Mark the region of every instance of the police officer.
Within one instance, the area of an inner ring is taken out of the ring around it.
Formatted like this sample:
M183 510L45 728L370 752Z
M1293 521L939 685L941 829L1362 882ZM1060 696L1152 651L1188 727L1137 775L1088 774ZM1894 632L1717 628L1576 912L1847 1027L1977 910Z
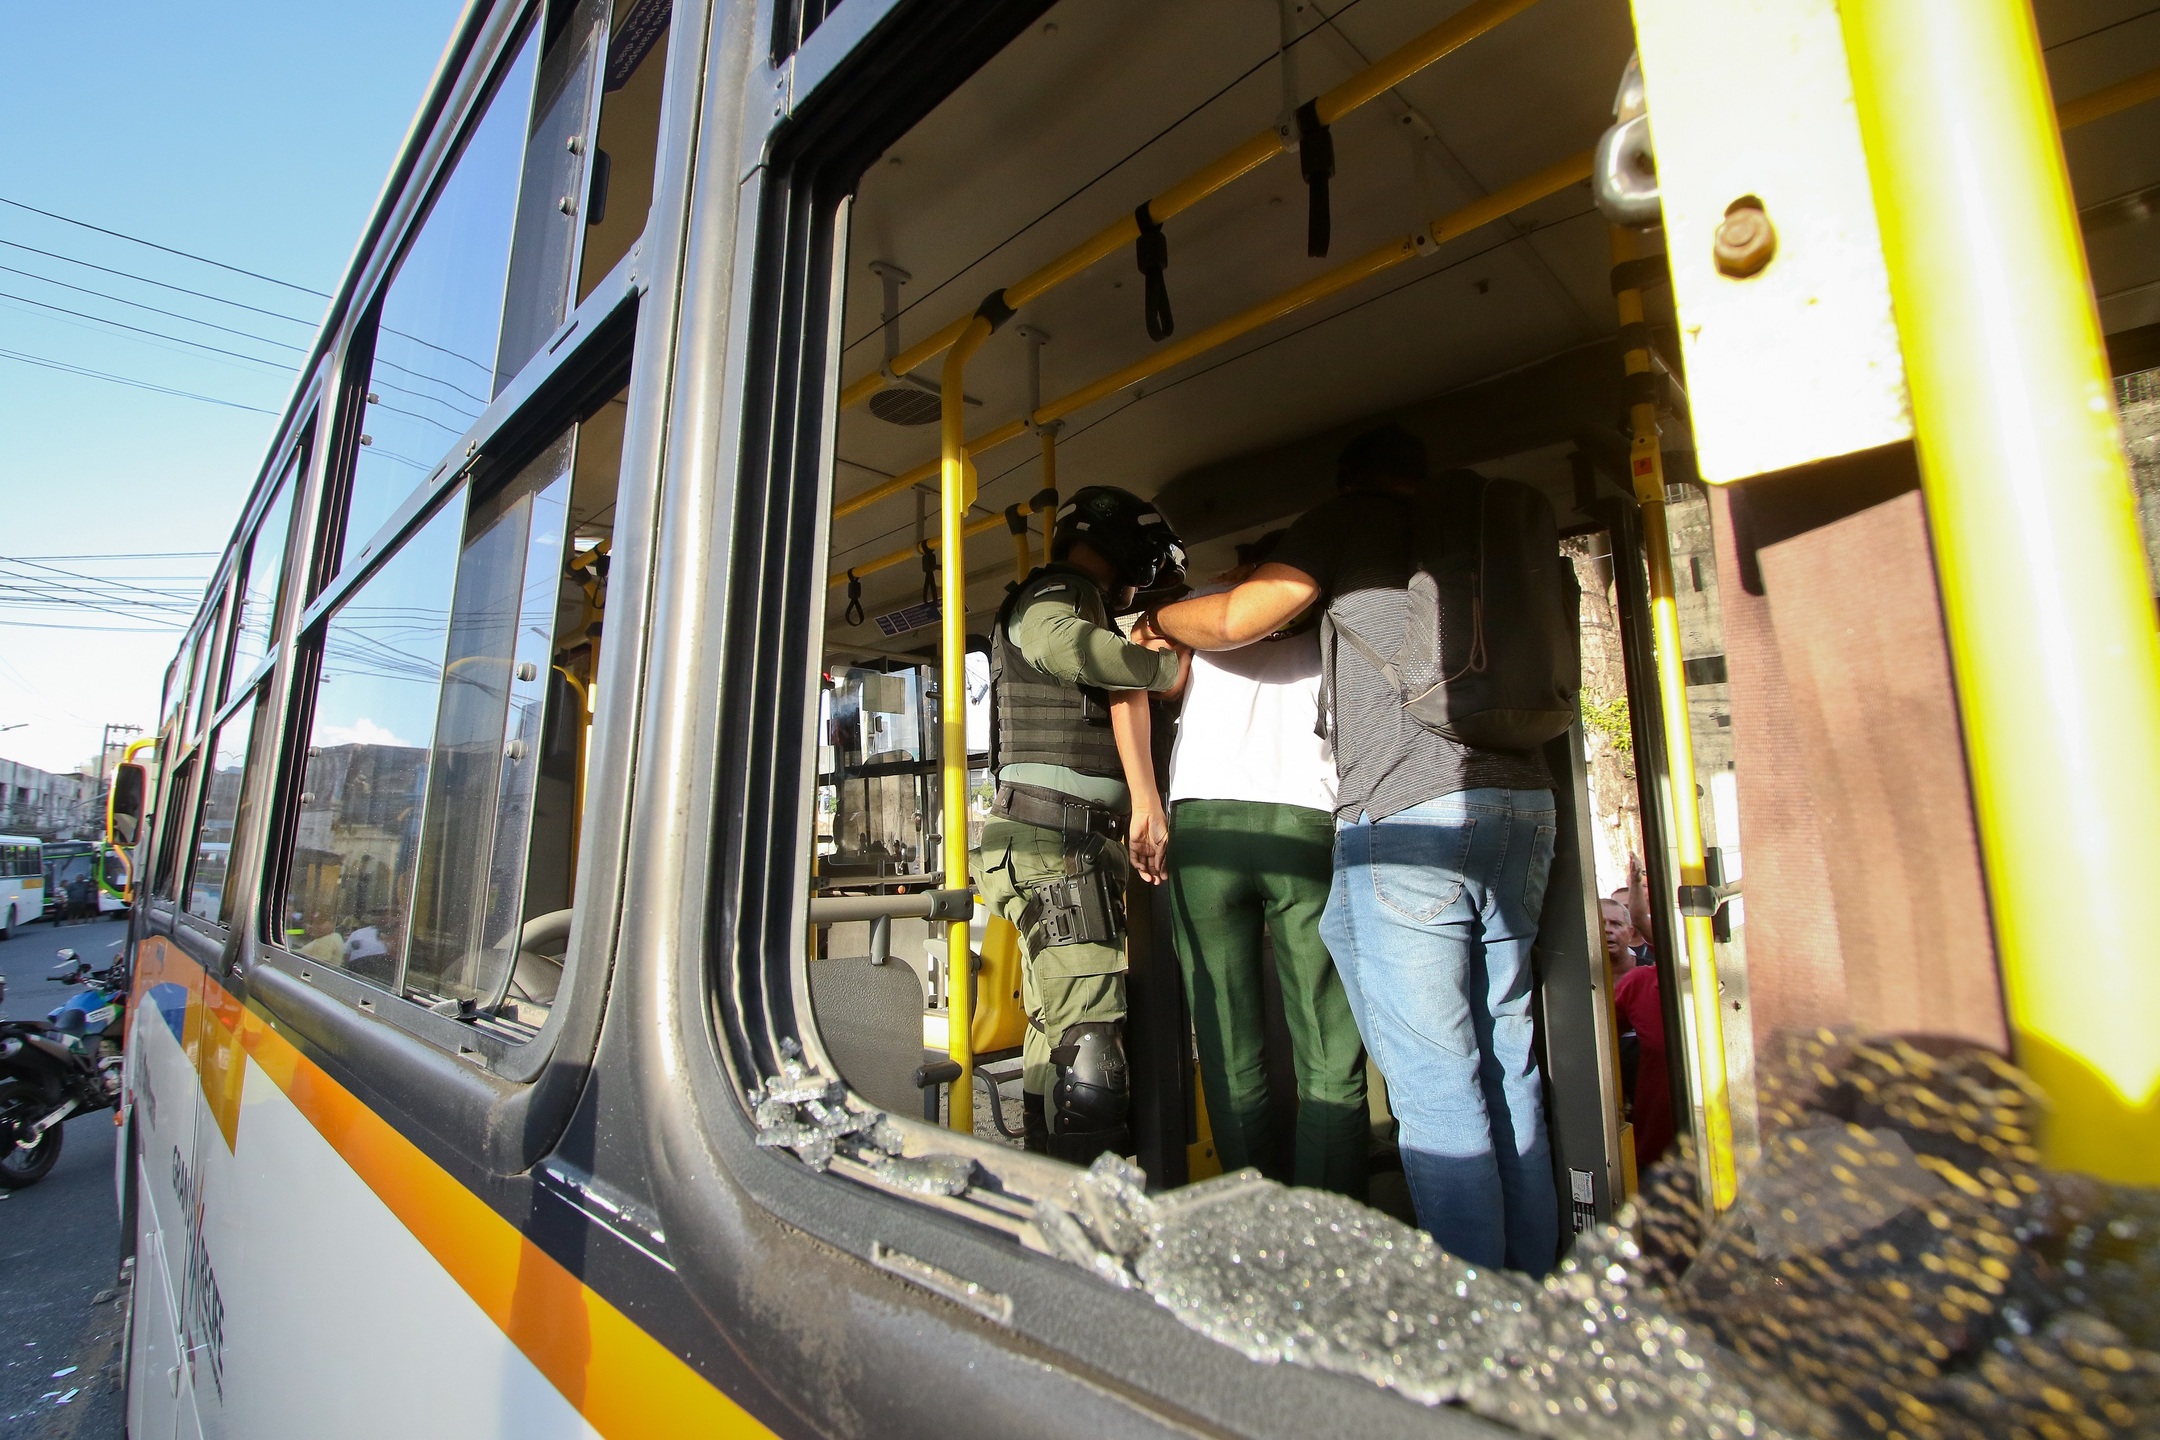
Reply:
M1179 656L1126 642L1110 618L1130 606L1136 592L1175 584L1185 562L1177 537L1154 506L1119 488L1095 486L1079 490L1059 509L1049 563L1012 588L993 625L991 663L996 796L972 862L984 903L1015 925L1023 947L1023 999L1029 1022L1023 1046L1028 1147L1082 1165L1106 1150L1129 1153L1129 1089L1121 1026L1126 1014L1124 894L1131 864L1123 844L1131 802L1128 775L1153 776L1144 725L1123 756L1111 723L1112 691L1167 691L1178 680Z

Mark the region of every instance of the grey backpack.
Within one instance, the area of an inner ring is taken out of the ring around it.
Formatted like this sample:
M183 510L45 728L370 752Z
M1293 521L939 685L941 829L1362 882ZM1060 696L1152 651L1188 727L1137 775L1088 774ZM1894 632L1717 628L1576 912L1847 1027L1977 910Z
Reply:
M1364 636L1331 615L1323 620L1323 650L1329 672L1324 710L1332 709L1336 635L1350 642L1399 694L1404 711L1426 729L1474 749L1531 750L1567 731L1579 714L1580 663L1578 617L1579 593L1572 567L1561 554L1553 510L1542 492L1523 483L1456 470L1441 474L1405 503L1414 567L1407 591L1405 636L1393 655L1384 657Z

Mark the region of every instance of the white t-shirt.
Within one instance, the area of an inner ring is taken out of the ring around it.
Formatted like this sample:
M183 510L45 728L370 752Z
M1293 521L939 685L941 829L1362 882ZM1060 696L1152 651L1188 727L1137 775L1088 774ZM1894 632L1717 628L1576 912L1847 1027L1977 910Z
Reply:
M1167 803L1183 799L1216 799L1282 803L1333 813L1336 804L1337 776L1331 747L1315 733L1321 674L1319 638L1316 629L1291 638L1259 642L1230 652L1195 652L1172 757Z

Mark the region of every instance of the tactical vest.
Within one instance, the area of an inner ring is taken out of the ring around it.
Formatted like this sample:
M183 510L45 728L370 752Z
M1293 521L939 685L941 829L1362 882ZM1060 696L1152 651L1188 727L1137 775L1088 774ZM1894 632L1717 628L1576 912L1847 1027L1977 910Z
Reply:
M1095 618L1105 614L1095 580L1075 567L1056 563L1038 568L1012 589L997 615L991 638L991 698L994 717L992 767L1023 763L1061 765L1085 775L1123 780L1123 770L1110 724L1107 692L1095 687L1071 685L1033 667L1010 637L1011 620L1044 582L1060 578L1084 588L1084 595L1095 598Z

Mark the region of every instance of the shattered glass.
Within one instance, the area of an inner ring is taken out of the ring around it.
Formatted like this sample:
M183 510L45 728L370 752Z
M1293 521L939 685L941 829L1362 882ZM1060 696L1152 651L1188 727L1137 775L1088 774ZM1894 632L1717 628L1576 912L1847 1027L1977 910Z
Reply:
M1364 1377L1428 1404L1460 1398L1477 1379L1485 1356L1519 1344L1533 1287L1514 1276L1469 1266L1442 1251L1428 1236L1349 1199L1326 1192L1244 1182L1207 1197L1162 1206L1135 1267L1140 1284L1185 1323L1259 1361L1295 1363Z
M976 1165L971 1158L950 1154L934 1154L917 1157L891 1155L872 1150L863 1157L877 1171L884 1182L895 1188L926 1195L957 1196L966 1192L975 1179Z
M1763 1148L1732 1209L1706 1230L1685 1140L1612 1224L1579 1236L1569 1257L1544 1281L1479 1270L1444 1253L1423 1234L1335 1194L1287 1188L1246 1171L1152 1198L1132 1164L1108 1155L1033 1212L1049 1250L1112 1284L1143 1291L1190 1327L1255 1359L1359 1376L1426 1404L1452 1403L1539 1436L1901 1437L1905 1440L2089 1440L2160 1434L2160 1194L2043 1170L2031 1140L2044 1098L2000 1056L1969 1048L1844 1040L1826 1033L1793 1039L1762 1091Z
M977 1167L971 1158L949 1154L904 1156L904 1136L881 1111L854 1108L843 1083L803 1063L799 1044L790 1038L781 1040L781 1074L770 1077L749 1095L758 1146L788 1149L813 1170L824 1171L838 1155L870 1167L884 1184L916 1194L950 1196L962 1195L974 1181Z

